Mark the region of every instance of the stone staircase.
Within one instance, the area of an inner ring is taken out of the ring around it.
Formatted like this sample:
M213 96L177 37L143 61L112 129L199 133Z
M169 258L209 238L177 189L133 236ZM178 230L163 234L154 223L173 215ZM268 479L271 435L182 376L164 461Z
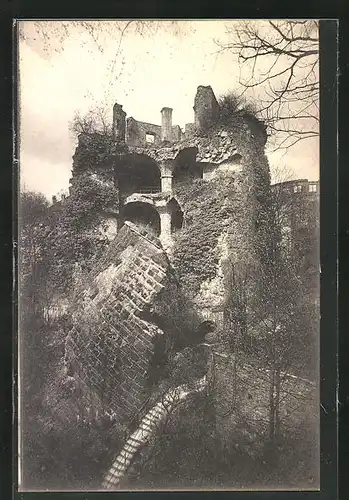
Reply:
M191 394L201 391L206 387L207 381L206 375L191 385L183 385L169 391L143 418L138 428L127 440L125 444L114 460L110 468L104 478L102 485L103 489L116 489L124 476L131 465L136 453L146 446L150 439L156 431L163 420L176 409L177 405L184 400Z

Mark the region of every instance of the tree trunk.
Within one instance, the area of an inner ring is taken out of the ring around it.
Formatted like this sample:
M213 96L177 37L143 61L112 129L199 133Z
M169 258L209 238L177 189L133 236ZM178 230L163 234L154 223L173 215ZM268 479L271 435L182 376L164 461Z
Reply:
M270 372L270 376L269 397L269 438L271 442L274 441L275 433L275 371L274 367L272 367Z
M281 371L279 366L276 371L275 392L275 438L278 442L280 435L280 399L281 377Z
M235 409L237 398L237 355L236 350L233 355L234 356L233 365L233 405Z

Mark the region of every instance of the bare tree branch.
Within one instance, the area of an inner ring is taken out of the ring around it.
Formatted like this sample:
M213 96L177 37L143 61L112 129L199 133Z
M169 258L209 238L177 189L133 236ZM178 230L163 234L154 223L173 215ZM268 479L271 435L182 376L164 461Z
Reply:
M307 138L319 136L319 108L318 104L319 92L318 65L319 61L318 34L318 22L313 20L253 21L249 20L239 22L235 28L227 28L227 32L231 37L231 41L225 42L215 41L219 48L218 52L230 51L240 62L240 83L243 88L243 92L250 91L258 92L260 105L258 111L259 116L266 124L275 145L274 150L288 148Z

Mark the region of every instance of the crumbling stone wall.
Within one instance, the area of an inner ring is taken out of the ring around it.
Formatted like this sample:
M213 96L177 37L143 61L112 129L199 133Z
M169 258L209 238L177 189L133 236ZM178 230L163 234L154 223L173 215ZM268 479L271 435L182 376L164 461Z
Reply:
M117 103L115 103L113 109L113 124L112 129L113 135L116 141L125 141L126 127L126 114L124 110L123 111L122 106Z
M217 322L222 323L229 287L226 279L230 263L237 266L248 265L250 261L257 263L264 250L264 238L268 231L269 219L268 205L270 198L270 188L269 165L264 152L265 138L263 126L259 126L240 116L236 117L232 116L229 123L221 123L219 119L206 130L197 131L191 138L187 138L183 143L196 146L198 150L197 159L202 164L203 178L193 181L189 178L183 178L180 183L174 184L173 192L184 213L183 229L176 233L173 249L173 263L178 272L184 286L202 311Z
M73 327L69 333L66 343L66 362L68 375L85 385L93 388L100 396L104 404L122 419L128 421L139 411L147 397L147 381L149 366L154 350L154 341L165 333L156 325L148 320L142 319L142 312L146 311L166 284L170 270L169 262L156 237L127 222L120 231L97 267L86 279L84 284L76 294L72 304L72 317Z
M78 143L73 158L72 178L69 180L73 184L76 177L85 172L93 173L94 172L100 176L109 180L114 180L113 161L116 156L124 150L124 143L116 142L113 136L110 136L106 134L94 133L93 134L81 133L78 138Z
M131 117L127 118L126 141L127 144L137 146L158 146L161 142L161 126L144 122L138 121ZM150 134L154 136L154 143L147 143L146 138L146 134Z
M163 131L160 125L153 124L136 120L132 116L126 119L127 126L126 131L126 143L131 146L146 147L158 147L164 139L163 138ZM178 125L170 125L166 139L172 142L180 140L182 135L182 131ZM148 142L147 140L147 135L154 135L154 142Z
M211 86L199 86L196 94L194 103L195 121L195 126L199 129L206 129L216 121L219 115L219 105L213 92Z

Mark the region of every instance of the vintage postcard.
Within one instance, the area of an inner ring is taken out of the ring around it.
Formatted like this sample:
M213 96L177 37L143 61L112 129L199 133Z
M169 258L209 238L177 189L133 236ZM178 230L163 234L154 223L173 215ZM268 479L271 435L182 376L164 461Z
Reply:
M320 322L319 196L319 22L315 20L23 20L16 22L18 41L19 190L18 491L208 490L320 490L319 326Z

